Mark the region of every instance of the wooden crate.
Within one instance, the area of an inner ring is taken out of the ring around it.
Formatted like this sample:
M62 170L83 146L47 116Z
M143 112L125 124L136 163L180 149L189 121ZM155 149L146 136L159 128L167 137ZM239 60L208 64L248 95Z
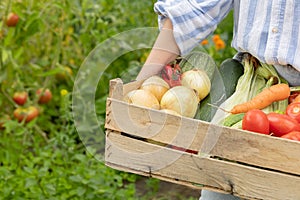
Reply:
M166 114L160 111L127 104L122 101L124 94L139 87L141 83L136 81L124 85L121 79L110 80L110 92L107 102L106 121L105 125L106 131L106 138L105 161L106 165L119 170L156 178L167 181L196 188L216 191L226 193L230 193L245 199L295 200L300 199L300 146L298 142L226 127L217 126L200 120Z

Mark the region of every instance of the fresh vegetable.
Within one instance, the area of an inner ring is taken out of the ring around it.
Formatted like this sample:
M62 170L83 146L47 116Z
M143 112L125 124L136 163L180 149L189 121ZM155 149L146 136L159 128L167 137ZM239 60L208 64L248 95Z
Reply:
M291 140L300 141L300 131L292 131L280 137L283 138L290 139Z
M230 113L234 114L246 112L253 109L261 109L265 108L275 102L286 99L289 97L290 93L290 89L288 85L283 83L279 84L273 85L271 87L267 88L266 88L256 96L249 101L237 105L233 107L230 111Z
M173 110L167 109L161 109L161 111L166 113L169 114L173 115L180 116L180 114Z
M199 105L199 107L195 116L195 119L197 119L205 121L210 122L214 115L217 110L217 106L218 106L226 100L226 95L224 95L225 91L225 87L221 76L219 72L217 66L214 71L214 74L211 80L211 84L212 83L210 92L207 97L204 98Z
M269 126L269 121L267 115L262 111L258 109L252 109L245 113L245 114L242 120L242 129L250 131L264 134L268 134L270 133Z
M167 82L162 79L161 77L157 76L153 76L145 80L142 84L140 89L146 90L152 93L152 94L158 99L159 103L162 97L165 93L170 88Z
M296 97L297 99L297 97L300 93L300 92L291 92L290 97L289 95L288 102L289 104L294 102L296 98L296 101L297 101ZM300 100L300 95L298 98L299 102Z
M24 120L26 123L31 121L36 118L39 114L39 110L34 106L30 106L26 108L20 107L16 108L13 113L14 117L20 122L22 122Z
M45 104L49 102L52 98L52 93L49 89L39 88L36 92L36 94L38 98L38 103L43 104Z
M230 115L227 117L225 119L223 123L223 126L231 127L235 124L241 121L243 118L245 114L246 113L240 113L238 114L234 114Z
M21 92L15 92L13 95L13 99L16 104L20 105L24 105L26 103L28 96L27 92L23 91Z
M9 15L8 15L6 20L6 24L8 27L12 27L16 26L19 20L19 16L15 13L9 13Z
M217 67L215 62L213 58L208 54L202 51L200 51L194 50L184 57L181 60L179 64L182 72L188 71L193 69L197 69L205 71L210 79L211 80L213 76L214 72Z
M173 64L168 64L162 69L161 74L160 76L168 83L170 87L178 86L181 85L181 69L179 64L177 63Z
M296 96L293 102L300 102L300 94Z
M289 104L286 109L286 114L292 118L296 120L300 123L300 102L294 102L290 104Z
M272 112L272 113L267 114L267 116L269 123L270 131L274 136L281 137L281 136L293 131L300 131L300 124L294 119L285 114L281 114Z
M234 59L228 58L222 62L219 68L220 73L222 77L223 82L225 89L226 94L226 98L230 97L234 92L235 92L238 80L243 74L244 72L244 68L242 64L238 61Z
M159 101L158 100L153 94L146 90L138 89L137 90L133 90L128 93L124 96L124 101L131 104L141 106L150 108L155 109L160 109Z
M181 77L181 83L182 85L193 89L196 90L200 101L206 97L209 93L211 88L211 83L209 78L205 71L198 69L191 69L193 70L189 70L183 73Z
M193 89L185 87L186 86L175 86L168 90L162 97L160 105L161 105L161 109L167 109L175 111L181 115L186 117L190 117L192 118L194 117L198 107L198 97Z
M214 124L223 125L224 119L230 115L232 113L228 112L228 111L232 109L233 107L241 102L244 102L248 101L250 94L250 90L252 85L251 83L255 76L254 72L254 68L251 60L248 55L246 53L243 59L244 73L239 79L237 83L236 89L234 93L220 105L211 121Z

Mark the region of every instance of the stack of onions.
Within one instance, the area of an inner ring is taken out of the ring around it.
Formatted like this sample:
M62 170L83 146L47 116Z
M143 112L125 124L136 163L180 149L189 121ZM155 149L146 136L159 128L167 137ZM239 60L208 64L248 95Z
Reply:
M187 71L182 74L182 79L181 81L182 85L193 89L197 91L199 99L199 101L200 101L206 97L209 93L211 88L211 83L209 78L206 72L202 70L198 69L193 69L188 71Z
M168 114L193 118L197 111L200 100L204 98L210 91L210 81L208 77L204 71L198 70L189 70L191 71L184 72L182 78L182 85L170 88L168 83L159 76L153 76L145 80L142 84L140 88L132 91L125 95L124 100L129 103L137 105L155 109L159 109Z

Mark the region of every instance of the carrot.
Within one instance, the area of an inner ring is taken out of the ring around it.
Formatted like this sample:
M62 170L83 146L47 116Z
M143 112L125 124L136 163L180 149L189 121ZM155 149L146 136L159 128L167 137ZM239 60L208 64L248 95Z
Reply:
M272 86L263 90L253 98L250 100L244 103L239 104L235 106L231 109L230 113L235 114L241 113L245 113L250 110L253 109L262 109L270 105L274 102L278 101L283 100L289 97L290 93L290 89L288 85L283 83L279 84L273 85Z

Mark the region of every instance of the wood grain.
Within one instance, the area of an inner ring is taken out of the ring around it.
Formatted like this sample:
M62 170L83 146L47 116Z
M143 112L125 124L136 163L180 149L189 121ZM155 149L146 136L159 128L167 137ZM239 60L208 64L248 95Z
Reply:
M105 159L108 166L121 170L149 176L153 176L169 181L196 187L197 184L204 184L197 187L233 194L242 198L249 199L284 200L285 199L300 199L300 193L299 187L300 181L300 177L264 169L224 160L220 160L212 158L195 155L179 151L134 139L122 135L117 132L111 131L107 134L106 153ZM156 155L156 152L159 152L160 156ZM173 161L170 157L176 158Z

